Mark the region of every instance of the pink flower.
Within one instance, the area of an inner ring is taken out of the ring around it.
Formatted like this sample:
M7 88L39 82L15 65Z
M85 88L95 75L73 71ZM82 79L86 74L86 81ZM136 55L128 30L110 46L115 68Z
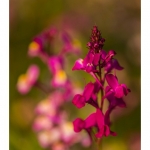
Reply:
M49 68L52 73L53 74L57 74L55 73L59 70L63 70L64 68L64 61L62 57L60 56L51 56L50 58L49 56L48 64Z
M38 133L38 139L40 144L43 148L47 148L48 147L52 144L58 142L61 138L61 133L59 128L55 127L55 128L50 129L52 130L44 130Z
M56 114L56 107L52 101L52 99L53 98L49 97L48 98L43 100L39 102L35 109L36 113L39 114L49 115L49 113L52 117L53 116Z
M103 99L106 98L107 98L110 104L110 107L116 107L117 106L122 107L126 107L126 105L122 98L117 98L112 91L111 87L107 86L105 90L105 97L104 95Z
M93 63L94 57L94 56L90 51L85 58L86 59L81 59L81 58L77 60L76 61L72 69L73 70L83 70L89 73L97 70L96 69L96 68Z
M57 87L61 86L65 86L67 82L67 76L65 71L64 70L64 61L62 57L58 56L53 56L49 58L48 65L51 72L53 76L53 78L51 82L52 86Z
M51 82L51 84L55 87L65 86L67 82L67 76L65 71L60 69L61 70L57 70L55 74L53 74L53 78Z
M108 73L112 71L114 69L119 70L123 70L123 69L122 65L121 67L119 63L116 59L112 59L108 62L107 63L104 68L106 69L104 70Z
M129 90L125 84L120 84L118 83L118 79L112 74L107 74L106 77L107 82L110 87L110 89L109 93L112 93L113 92L115 97L120 98L121 98L126 95L130 92L130 88Z
M34 38L32 42L30 44L28 50L28 55L32 57L38 56L42 58L43 60L43 56L44 58L47 54L45 50L45 45L50 44L51 44L52 39L55 37L57 32L56 29L52 28L50 29L49 29L43 32L35 37Z
M65 122L61 124L60 123L61 134L63 135L61 135L64 142L67 143L71 143L69 144L73 143L72 144L76 141L77 135L78 137L77 133L75 133L73 129L73 125L72 122L66 121L68 122Z
M28 55L32 57L39 56L43 51L43 43L44 45L43 41L44 43L42 36L38 36L40 37L35 37L34 39L30 44L28 50Z
M110 131L109 126L108 126L106 121L104 121L109 119L105 119L105 117L100 109L98 109L97 108L96 113L93 113L90 115L84 120L83 120L79 118L75 119L73 122L74 126L74 130L75 132L79 132L83 129L88 130L86 131L90 131L92 127L96 127L98 131L99 132L95 135L97 138L101 138L103 136L113 135L114 137L116 134L114 132ZM109 117L109 115L106 116Z
M99 84L97 82L93 83L92 82L88 83L85 87L82 95L80 94L76 94L73 99L72 102L77 108L81 108L85 106L85 103L88 103L97 108L98 108L97 97L97 93L99 92L100 88Z
M22 75L18 78L17 87L18 91L22 94L25 94L29 92L32 87L36 82L38 78L39 74L39 70L38 66L35 65L31 65L27 71L27 73Z
M34 121L33 126L33 130L36 131L36 132L44 129L44 130L47 129L45 130L50 130L52 128L53 124L49 118L50 117L43 115L41 115L37 117L36 118Z

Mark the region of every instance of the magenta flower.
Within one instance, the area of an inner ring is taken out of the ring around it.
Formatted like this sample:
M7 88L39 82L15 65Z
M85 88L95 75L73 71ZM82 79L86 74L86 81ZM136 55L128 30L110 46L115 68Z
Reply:
M85 106L85 103L88 103L97 108L98 107L97 100L97 94L100 89L100 87L98 83L97 82L93 83L92 82L88 83L85 87L82 95L80 94L76 94L73 99L72 103L78 108L81 108Z
M33 57L37 56L45 63L49 70L51 75L51 79L49 81L50 84L48 85L41 84L37 81L39 76L39 68L35 65L30 66L26 74L20 76L18 80L17 87L19 92L23 94L27 94L34 85L39 88L48 94L47 98L39 102L35 109L36 116L33 125L33 129L37 134L40 145L44 148L55 150L63 150L68 149L68 147L78 142L80 142L87 146L92 143L93 137L99 139L98 141L105 136L111 135L115 137L116 133L111 131L110 127L112 122L111 123L110 116L112 111L118 107L126 107L126 103L124 102L123 97L127 95L130 91L125 84L119 84L117 77L113 73L114 70L122 70L123 68L119 63L117 59L113 59L116 54L115 50L109 50L107 53L103 48L105 40L101 35L101 33L98 29L97 26L93 26L91 35L90 40L87 44L88 51L86 56L82 59L80 58L76 60L72 69L73 70L82 70L91 75L94 79L94 81L90 82L85 86L83 91L77 89L68 77L65 68L65 64L66 54L70 53L75 54L79 54L81 48L80 43L78 40L72 38L67 32L63 31L59 34L54 28L46 30L40 34L35 37L29 46L29 50L28 52L29 56ZM72 103L78 108L83 108L88 104L96 110L85 119L77 118L71 123L68 119L67 113L64 109L63 104L70 101L72 99ZM61 43L62 47L55 46L61 50L57 55L53 53L52 49L55 48L53 40L60 38ZM106 98L109 103L108 107L103 110L105 101ZM86 136L82 134L76 134L80 131L85 130Z
M98 133L96 135L97 138L101 138L103 136L110 136L108 135L116 136L116 133L110 130L109 125L107 120L109 120L109 115L105 115L105 117L100 109L97 109L96 114L96 116L97 120L96 118L98 129Z
M65 71L64 70L64 61L62 57L60 56L52 56L49 58L48 65L48 66L50 70L53 75L53 78L51 82L52 86L56 87L61 86L65 86L65 85L67 82L67 76Z
M36 82L38 78L39 74L39 70L38 66L35 65L31 65L27 71L27 73L22 75L18 78L17 87L18 91L22 94L25 94L29 92L32 87Z
M105 95L103 99L106 98L107 98L110 104L110 107L116 107L117 106L122 107L126 107L126 105L122 98L118 98L113 94L115 93L111 92L111 89L108 85L105 90Z
M108 62L107 63L104 68L106 72L107 73L111 72L113 69L120 70L124 69L123 68L122 65L121 67L119 63L116 59L112 59Z
M101 51L102 65L104 66L111 60L116 53L114 50L109 50L107 54L104 50Z
M115 97L120 98L121 98L126 95L130 92L130 88L129 90L125 84L120 84L118 83L118 79L112 74L107 74L106 77L107 82L111 89L110 88L109 93L112 93L113 92Z
M62 57L60 56L51 56L50 58L49 56L48 65L48 66L52 74L56 74L57 71L60 70L64 69L64 61Z
M73 99L72 103L78 108L80 108L84 107L86 102L85 97L79 94L76 94Z
M40 37L35 37L31 43L30 44L28 50L28 55L32 57L39 56L43 51L43 42L44 42L42 38L43 37L38 36Z
M91 128L96 125L96 113L92 113L92 114L88 116L85 120L79 119L81 118L78 118L73 121L74 129L75 132L79 132L83 129L87 130Z
M83 59L78 59L75 63L72 69L73 70L83 70L89 73L90 72L97 70L96 69L94 65L93 66L94 55L92 53L88 53L88 54L83 61Z
M75 132L79 132L82 130L86 130L92 141L93 134L97 138L102 138L103 136L107 136L111 135L115 137L116 133L110 130L111 121L110 120L110 115L115 108L118 107L126 107L126 105L124 101L123 102L123 97L129 93L130 91L125 84L119 84L117 77L109 73L116 69L117 70L122 70L123 68L119 63L114 57L117 53L113 50L109 50L107 53L106 51L102 49L105 41L105 39L101 37L101 33L100 32L96 26L94 26L92 30L92 33L90 38L90 42L87 43L89 50L85 58L76 60L76 61L72 69L73 70L82 70L93 76L96 82L94 83L91 82L86 85L82 94L76 94L73 99L72 102L77 108L80 108L85 107L86 103L91 104L96 110L96 112L91 114L84 120L80 118L75 119L73 122L74 126L74 130ZM104 103L106 98L109 102L109 104L108 108L104 114L103 109ZM92 131L93 127L97 129L97 132L93 133ZM101 101L99 103L98 96L96 96L100 93L101 95L100 99ZM108 85L104 86L107 81Z
M67 76L65 71L61 69L59 70L57 70L55 74L54 73L53 78L51 82L51 85L55 87L65 86L67 82Z
M83 120L79 118L75 119L73 122L74 126L74 130L75 132L79 132L83 129L88 130L86 131L90 131L92 127L96 127L98 131L95 136L98 138L101 138L103 136L113 135L114 137L116 134L114 132L110 131L109 127L105 121L106 119L106 121L110 119L109 118L105 119L105 117L100 109L98 109L97 108L96 113L93 113L90 115L84 120ZM109 117L108 114L107 117Z

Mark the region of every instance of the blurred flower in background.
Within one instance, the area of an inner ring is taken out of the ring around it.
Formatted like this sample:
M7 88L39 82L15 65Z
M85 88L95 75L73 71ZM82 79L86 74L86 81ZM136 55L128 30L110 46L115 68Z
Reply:
M37 105L35 109L35 118L33 121L33 129L37 134L38 141L42 148L49 148L53 150L61 149L62 150L70 149L70 146L74 145L74 144L79 142L84 146L89 146L91 142L89 136L85 134L76 134L73 129L73 125L71 121L68 120L69 116L63 106L70 102L76 92L77 87L74 87L72 81L67 77L67 73L65 71L65 61L68 53L74 54L78 54L81 50L80 48L74 45L71 38L67 32L62 32L62 36L60 37L64 43L62 48L58 54L53 54L49 53L49 48L51 44L55 37L58 33L55 29L50 29L46 31L35 37L29 46L28 55L32 57L38 57L44 62L46 66L49 70L51 75L50 78L49 87L38 81L39 73L39 67L36 65L31 65L27 71L27 73L22 75L18 78L17 87L18 91L22 94L26 94L30 91L32 87L37 87L43 92L44 92L49 96L45 99L40 101ZM77 91L80 91L79 87ZM84 140L83 144L82 143L83 139ZM87 141L85 142L85 138Z
M89 36L93 25L97 25L105 38L106 39L104 48L107 50L113 48L117 53L117 58L119 62L125 69L117 74L119 77L119 83L126 83L132 92L125 99L127 107L124 112L118 107L112 114L111 119L114 123L111 129L117 132L118 137L103 138L103 149L108 150L129 150L139 149L140 145L140 1L135 0L131 1L125 1L113 0L115 1L88 0L83 2L74 0L70 1L48 0L43 1L29 0L11 0L10 3L10 149L19 150L23 150L44 149L40 146L46 147L50 145L54 149L67 149L64 144L68 140L72 139L72 143L77 143L70 149L92 149L89 145L89 138L83 138L83 141L78 140L73 140L76 134L72 133L70 122L78 116L85 118L94 110L89 106L85 109L77 111L76 108L70 105L72 96L76 93L82 93L82 89L90 79L92 83L93 79L85 73L71 71L77 55L83 58L87 52L86 44L89 40ZM37 79L29 83L28 73L30 72L27 68L33 64L39 67L39 76L37 72ZM65 105L63 100L54 103L50 102L50 99L53 99L53 95L59 98L65 97ZM15 87L18 80L18 87L22 87L25 95L19 94ZM55 121L61 121L62 117L65 121L60 125L54 126ZM59 111L58 115L53 109L54 105ZM51 132L56 133L54 137L50 137ZM19 80L17 77L26 72ZM51 88L52 86L56 89L61 89L55 91ZM80 137L87 137L85 133ZM49 51L44 52L43 49L48 49ZM53 114L53 117L49 117L49 114ZM72 84L68 79L74 81ZM49 128L53 128L53 130L49 131ZM86 148L81 145L85 144ZM43 92L39 92L40 88ZM51 24L51 29L48 28Z

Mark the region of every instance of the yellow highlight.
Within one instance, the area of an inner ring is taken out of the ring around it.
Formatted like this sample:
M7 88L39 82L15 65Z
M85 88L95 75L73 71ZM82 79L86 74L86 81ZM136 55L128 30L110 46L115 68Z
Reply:
M29 49L29 50L34 51L38 51L40 47L38 43L36 42L32 42L31 44L30 42Z
M28 79L26 74L21 75L19 76L17 84L18 90L22 92L22 91L27 90L28 86Z
M27 77L26 74L21 74L23 75L20 75L18 79L18 83L25 83L27 81Z
M79 59L78 62L79 64L83 65L83 59Z
M48 100L50 99L46 99L44 100L43 100L38 104L37 109L38 111L38 108L40 112L44 114L51 114L52 116L55 115L56 111L53 106L52 101Z
M73 126L72 122L66 122L65 127L66 131L69 131L67 132L72 131L73 131Z
M67 76L65 72L66 71L60 70L56 73L55 80L55 82L57 83L61 83L59 84L64 83L65 83L67 79Z

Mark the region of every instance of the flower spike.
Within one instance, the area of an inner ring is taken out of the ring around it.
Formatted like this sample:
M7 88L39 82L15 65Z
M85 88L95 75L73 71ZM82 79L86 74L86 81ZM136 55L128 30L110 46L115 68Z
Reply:
M93 76L95 81L94 83L90 82L86 85L82 94L76 94L73 99L72 102L77 108L81 108L86 107L86 103L90 104L91 106L95 108L95 112L90 114L85 120L78 118L73 121L74 129L75 132L79 132L83 129L87 131L91 139L92 139L94 133L94 137L99 138L103 138L103 136L110 136L108 135L116 136L117 134L110 129L111 124L110 116L112 112L115 108L119 107L123 108L126 107L126 103L124 102L123 97L127 95L130 91L125 84L120 84L116 75L112 74L112 71L116 69L117 70L122 70L123 68L119 63L114 57L117 53L113 50L109 50L107 53L103 48L105 40L101 35L101 32L99 31L97 26L93 26L92 32L91 35L90 40L87 44L87 46L89 50L87 54L84 59L77 59L72 69L73 70L82 70ZM107 99L109 103L109 104L108 108L104 114L103 110L103 107L105 100L106 99ZM101 96L101 99L100 97L101 102L99 102L99 97L97 96L100 92ZM92 130L95 127L97 132L93 133ZM105 86L106 81L108 85Z

